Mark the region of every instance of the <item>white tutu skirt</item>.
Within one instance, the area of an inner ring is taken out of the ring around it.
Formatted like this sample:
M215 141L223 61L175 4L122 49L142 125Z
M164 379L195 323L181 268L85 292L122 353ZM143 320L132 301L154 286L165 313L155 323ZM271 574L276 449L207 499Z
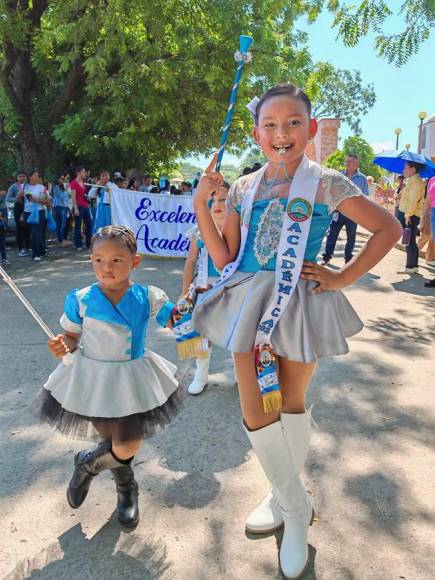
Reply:
M317 285L313 282L300 279L293 294L272 335L271 342L276 354L290 360L307 363L311 363L322 357L345 354L350 350L345 339L356 334L363 328L363 324L342 291L328 291L317 294L310 292ZM255 273L236 272L220 289L215 287L199 295L193 313L193 325L195 330L215 344L234 352L249 352L253 350L258 325L274 294L274 271L261 270Z
M72 355L72 364L66 366L61 362L40 390L35 401L35 411L41 420L47 422L65 435L75 439L97 440L110 439L117 443L132 441L152 436L157 430L167 424L177 413L184 397L184 389L176 378L177 367L159 355L147 349L143 357L129 361L115 362L102 361L90 358L77 349Z

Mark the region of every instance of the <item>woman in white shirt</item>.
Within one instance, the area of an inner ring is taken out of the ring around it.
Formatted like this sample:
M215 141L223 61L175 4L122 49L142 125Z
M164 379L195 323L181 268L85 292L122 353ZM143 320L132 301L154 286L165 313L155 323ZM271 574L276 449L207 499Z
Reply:
M41 261L42 257L46 253L45 242L46 220L46 213L45 208L51 204L45 187L41 183L41 177L38 171L34 170L29 176L29 180L24 189L24 216L30 230L30 238L32 257L33 261Z

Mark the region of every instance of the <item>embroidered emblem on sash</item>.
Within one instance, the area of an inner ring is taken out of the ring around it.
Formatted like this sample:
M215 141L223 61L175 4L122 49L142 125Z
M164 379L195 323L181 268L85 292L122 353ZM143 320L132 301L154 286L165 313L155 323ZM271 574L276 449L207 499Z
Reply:
M310 202L303 198L298 197L290 201L287 206L287 214L292 221L299 222L303 222L307 220L311 217L312 213L312 206Z

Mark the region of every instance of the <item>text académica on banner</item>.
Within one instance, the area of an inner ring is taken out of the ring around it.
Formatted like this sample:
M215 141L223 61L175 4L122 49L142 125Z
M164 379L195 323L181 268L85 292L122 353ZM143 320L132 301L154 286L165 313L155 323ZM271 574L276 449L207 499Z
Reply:
M171 196L160 194L152 194L121 189L112 192L112 223L123 225L131 229L134 233L137 241L139 253L157 256L176 257L186 257L191 243L186 237L186 233L196 225L196 219L193 209L193 196Z

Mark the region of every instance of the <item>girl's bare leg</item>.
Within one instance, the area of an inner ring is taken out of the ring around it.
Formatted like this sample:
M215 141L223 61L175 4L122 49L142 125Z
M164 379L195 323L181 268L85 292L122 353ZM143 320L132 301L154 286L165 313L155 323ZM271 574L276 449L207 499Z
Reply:
M291 413L296 414L305 412L305 398L307 390L311 381L312 376L316 367L316 363L303 363L295 361L290 361L282 357L278 357L279 381L282 393L283 404L282 409L282 413Z
M279 413L275 412L266 414L263 409L263 404L257 380L254 351L249 353L234 353L235 368L239 392L242 414L247 427L252 431L260 429L279 420Z
M118 443L116 444L112 442L112 451L116 458L122 461L132 458L140 450L143 440L137 440L122 444Z
M112 446L112 451L116 458L122 461L129 459L135 455L140 449L143 442L142 439L133 441L126 443L117 443L113 441L113 425L109 422L107 423L103 421L94 421L94 426L101 436L104 441L108 441Z
M234 353L234 359L242 412L246 424L250 430L257 430L278 420L279 412L268 413L264 412L262 399L257 381L254 352L249 353ZM288 360L282 357L278 357L278 373L283 402L282 413L305 413L305 396L315 368L317 363L302 363Z

